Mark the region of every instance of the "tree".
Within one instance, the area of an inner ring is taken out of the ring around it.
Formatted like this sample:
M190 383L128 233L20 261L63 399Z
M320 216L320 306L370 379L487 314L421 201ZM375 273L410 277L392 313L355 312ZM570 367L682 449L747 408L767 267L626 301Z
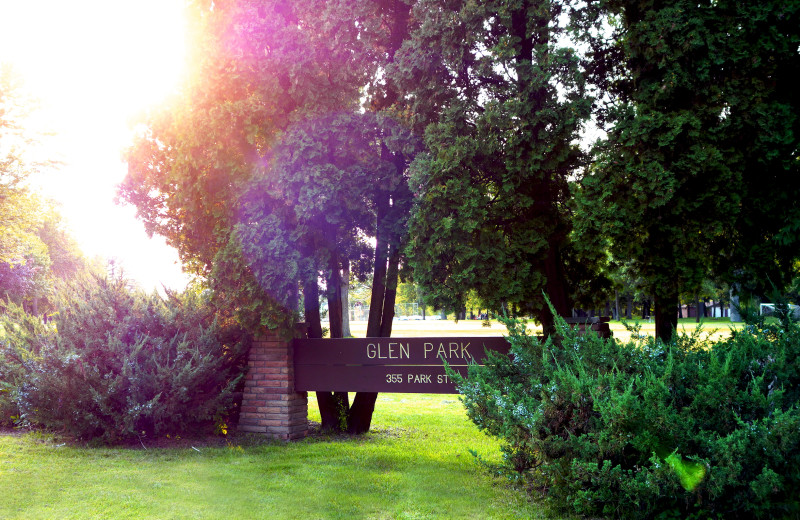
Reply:
M72 276L83 264L82 256L76 244L60 224L60 217L53 203L42 199L29 188L27 181L31 174L54 165L53 161L37 159L37 148L45 136L30 130L27 126L34 102L22 94L22 84L11 68L0 65L0 298L22 305L35 314L53 309L48 300L55 281Z
M392 86L378 77L378 71L401 43L409 7L401 1L359 2L296 2L243 0L193 4L198 37L192 79L172 105L148 118L146 131L128 153L129 173L120 191L120 198L135 205L149 232L162 234L177 248L187 269L206 277L218 298L238 308L243 319L250 324L289 328L302 291L303 306L312 337L321 337L318 279L325 280L332 337L341 336L341 271L350 262L358 268L366 250L362 235L375 238L372 297L368 336L390 335L403 219L410 193L402 177L408 160L398 131L380 112L392 106ZM358 395L351 408L345 396L318 395L325 428L338 428L340 405L344 404L348 431L360 432L368 430L376 394ZM358 105L365 91L371 114L360 115ZM331 199L316 205L332 188L341 206ZM353 168L342 162L353 159Z
M26 100L20 96L21 82L10 67L0 64L0 262L12 265L22 262L26 243L30 242L29 230L34 226L34 210L25 181L36 167L25 155L25 150L33 138L24 126L24 120L29 114L24 107Z
M381 220L381 204L387 193L396 193L407 182L403 171L396 168L394 162L383 160L382 148L389 149L392 154L404 152L394 146L414 144L404 129L378 116L367 114L341 114L300 125L286 133L281 143L273 150L271 159L242 203L242 218L235 231L260 286L273 288L286 287L281 293L288 296L298 277L287 277L286 273L296 272L303 284L307 320L317 300L315 288L320 275L325 281L331 338L344 336L342 296L344 285L342 271L344 264L363 265L372 256L379 257L381 242L376 240L378 251L371 252L364 237L382 238L387 245L399 243L403 227L402 215L408 212L402 201L392 198L391 212ZM374 401L366 412L358 393L351 407L345 392L333 394L317 392L319 402L331 402L322 406L324 426L346 423L348 431L358 433L368 430ZM394 307L394 293L391 301L384 295L377 303L384 306L382 314L371 311L367 335L389 334ZM371 289L373 303L377 285L373 271ZM321 330L312 327L312 337L321 337ZM359 267L358 275L367 274Z
M613 257L630 259L655 297L656 336L667 341L676 327L679 292L695 293L706 278L743 269L784 279L782 266L797 255L796 238L780 241L796 222L796 200L800 179L797 173L797 95L789 92L788 71L797 66L798 6L774 2L757 6L733 2L675 2L665 5L655 2L611 1L596 4L585 12L590 16L605 12L612 22L613 35L598 31L592 36L595 82L608 96L611 105L599 115L602 122L609 122L608 136L595 146L595 160L578 193L579 237L588 243L601 236L608 240Z
M424 132L428 151L412 163L412 187L416 196L408 249L415 280L424 287L430 303L437 307L460 311L471 289L495 311L512 305L535 314L548 332L554 323L541 295L544 290L560 314L567 315L572 309L571 293L565 265L575 261L569 239L571 225L568 214L569 181L582 164L582 155L576 144L582 124L589 117L591 105L576 51L560 44L566 28L561 21L567 10L564 2L510 1L497 0L484 2L424 0L415 4L413 15L420 19L391 74L403 89L417 129Z

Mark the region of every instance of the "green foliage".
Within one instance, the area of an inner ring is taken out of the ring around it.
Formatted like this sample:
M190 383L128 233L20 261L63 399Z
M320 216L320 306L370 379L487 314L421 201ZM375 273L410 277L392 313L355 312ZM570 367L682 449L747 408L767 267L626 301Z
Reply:
M416 3L413 11L417 24L389 74L407 91L414 124L424 134L428 152L418 156L411 167L411 185L417 196L411 220L408 253L416 281L425 288L427 301L438 308L461 309L471 289L492 309L514 304L529 312L536 312L541 320L550 320L541 296L543 288L563 313L571 308L563 263L569 255L568 181L582 164L583 156L576 144L581 127L589 117L592 104L575 50L561 45L566 29L562 22L566 2L492 1L486 2L425 0Z
M800 485L800 328L796 325L783 329L751 327L713 345L703 341L697 336L678 336L668 345L652 338L625 344L592 336L578 336L561 322L558 336L543 342L525 334L523 326L509 321L511 356L494 355L485 367L474 366L459 386L469 415L480 428L504 441L502 470L532 490L542 491L560 507L580 514L632 518L761 518L788 517L800 513L796 491Z
M85 263L75 243L64 229L53 203L42 199L31 190L27 181L31 174L53 166L53 162L41 159L45 156L40 147L46 137L27 128L35 103L24 96L24 86L10 67L0 64L0 298L27 307L35 313L45 313L52 309L48 301L56 281L74 275Z
M2 379L13 386L20 418L27 423L62 430L80 438L96 438L109 442L144 436L188 431L212 425L231 408L233 390L242 375L243 356L249 339L232 325L222 326L201 294L188 292L180 296L171 295L167 301L129 289L125 280L94 277L74 286L60 303L54 327L28 326L33 318L20 318L20 313L4 316L3 327L8 338L4 345L6 356L10 352L19 365L11 380Z
M185 269L207 278L219 303L238 310L241 318L256 326L291 329L293 325L286 299L297 299L298 278L308 277L311 269L296 258L296 235L302 234L280 206L287 202L273 197L252 203L247 217L240 212L248 195L265 195L257 175L271 162L274 147L295 136L305 152L314 152L313 139L322 137L301 130L322 127L321 119L327 114L356 111L361 92L358 88L367 81L371 55L363 50L365 39L346 21L350 16L371 20L361 12L370 6L359 2L258 2L245 0L219 3L192 3L186 11L193 21L190 72L178 98L142 121L147 128L127 153L129 172L120 189L120 199L135 205L148 232L162 234L179 252ZM254 258L247 249L252 248L245 218L256 219L270 247ZM316 172L315 180L326 173L319 157L289 156L284 161L291 167L293 158L316 167L298 173ZM314 198L302 200L302 210L313 210ZM365 30L373 25L369 20L360 27ZM350 150L338 142L339 151ZM264 257L280 260L264 262Z
M406 130L387 118L367 113L363 114L340 114L300 124L286 132L273 150L270 163L259 171L250 189L240 200L240 223L235 226L234 233L255 279L277 301L285 306L297 288L298 282L315 284L321 273L329 279L332 266L338 266L341 259L349 259L357 266L369 262L374 252L364 239L378 235L377 200L388 193L407 189L403 171L381 156L382 149L413 155L414 141ZM400 214L392 219L390 232L399 240L405 226L408 204L395 200L393 208Z
M586 21L599 14L592 29L585 25L582 33L592 47L590 75L608 97L597 116L606 127L607 135L594 146L595 160L576 191L576 233L588 249L608 249L613 258L630 262L634 272L643 278L647 291L655 296L658 335L666 340L674 327L679 293L697 294L706 278L747 281L757 293L769 287L768 279L783 287L791 276L791 262L800 255L797 239L797 194L800 189L797 155L800 121L797 116L800 102L791 72L800 65L800 7L796 2L768 1L755 3L724 0L711 2L610 0L592 3L580 11Z
M20 306L0 300L0 426L13 426L20 420L19 399L19 389L27 379L26 363L38 356L47 337L53 330L52 326L45 325L39 317L29 314Z

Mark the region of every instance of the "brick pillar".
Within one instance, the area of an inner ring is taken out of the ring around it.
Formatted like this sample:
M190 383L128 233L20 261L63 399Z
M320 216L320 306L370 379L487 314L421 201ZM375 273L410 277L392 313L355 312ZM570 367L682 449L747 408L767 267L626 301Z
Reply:
M305 437L308 430L307 407L307 392L294 392L294 378L292 341L282 339L272 330L255 339L249 353L248 364L238 429L239 431L261 433L271 437L287 440L293 440Z

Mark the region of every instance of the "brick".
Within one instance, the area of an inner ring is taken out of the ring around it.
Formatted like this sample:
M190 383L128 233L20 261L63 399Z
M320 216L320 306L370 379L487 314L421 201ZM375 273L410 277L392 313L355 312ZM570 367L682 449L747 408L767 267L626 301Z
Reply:
M288 355L285 352L280 354L271 354L267 355L266 361L271 362L280 363L280 365L285 366L291 362ZM272 365L275 366L277 365Z
M266 433L266 428L261 426L242 425L240 424L238 428L240 431L254 433Z
M308 422L307 418L308 400L306 392L298 393L294 391L294 368L292 364L293 350L291 342L286 341L277 334L269 331L261 331L251 348L248 361L249 370L246 378L240 425L241 431L251 431L286 440L304 438L308 432Z
M262 388L258 388L260 394L261 393L275 395L281 395L285 396L288 392L288 387L264 387ZM280 400L285 400L284 398Z
M266 414L281 415L285 414L285 408L265 406L263 407L258 407L257 412L261 414Z
M278 420L261 419L257 422L259 426L272 427L278 427L285 426Z
M258 369L258 373L268 374L273 375L283 374L285 369L279 366L265 366Z
M289 427L289 431L295 433L302 433L304 436L308 431L308 425L309 424L305 423L301 425L293 425Z
M293 423L295 423L302 420L307 422L307 410L301 410L303 411L299 411L288 414L289 420Z
M278 380L270 379L272 380L267 380L263 381L264 386L269 387L288 388L289 384L289 382L285 380L281 381L282 380Z
M277 373L279 374L264 374L262 375L268 376L267 379L275 381L282 381L286 382L290 381L290 378L288 374L281 374Z

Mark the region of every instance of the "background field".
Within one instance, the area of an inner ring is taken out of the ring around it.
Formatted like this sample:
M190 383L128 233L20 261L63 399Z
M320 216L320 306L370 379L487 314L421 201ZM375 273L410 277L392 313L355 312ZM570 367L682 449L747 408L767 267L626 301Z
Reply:
M483 326L484 321L476 320L461 320L457 322L450 320L395 320L393 324L393 337L446 336L503 336L506 332L505 326L496 321L491 321L489 327ZM741 328L743 323L731 323L729 318L707 319L700 326L703 336L707 334L716 339L729 334L731 329ZM615 338L627 340L631 335L620 321L611 321L610 326ZM698 326L694 318L679 320L678 332L691 334ZM366 333L366 321L361 321L351 322L351 331L355 337L364 337ZM654 336L655 326L654 322L646 320L638 322L641 327L641 333ZM534 333L542 331L531 323L528 328Z

